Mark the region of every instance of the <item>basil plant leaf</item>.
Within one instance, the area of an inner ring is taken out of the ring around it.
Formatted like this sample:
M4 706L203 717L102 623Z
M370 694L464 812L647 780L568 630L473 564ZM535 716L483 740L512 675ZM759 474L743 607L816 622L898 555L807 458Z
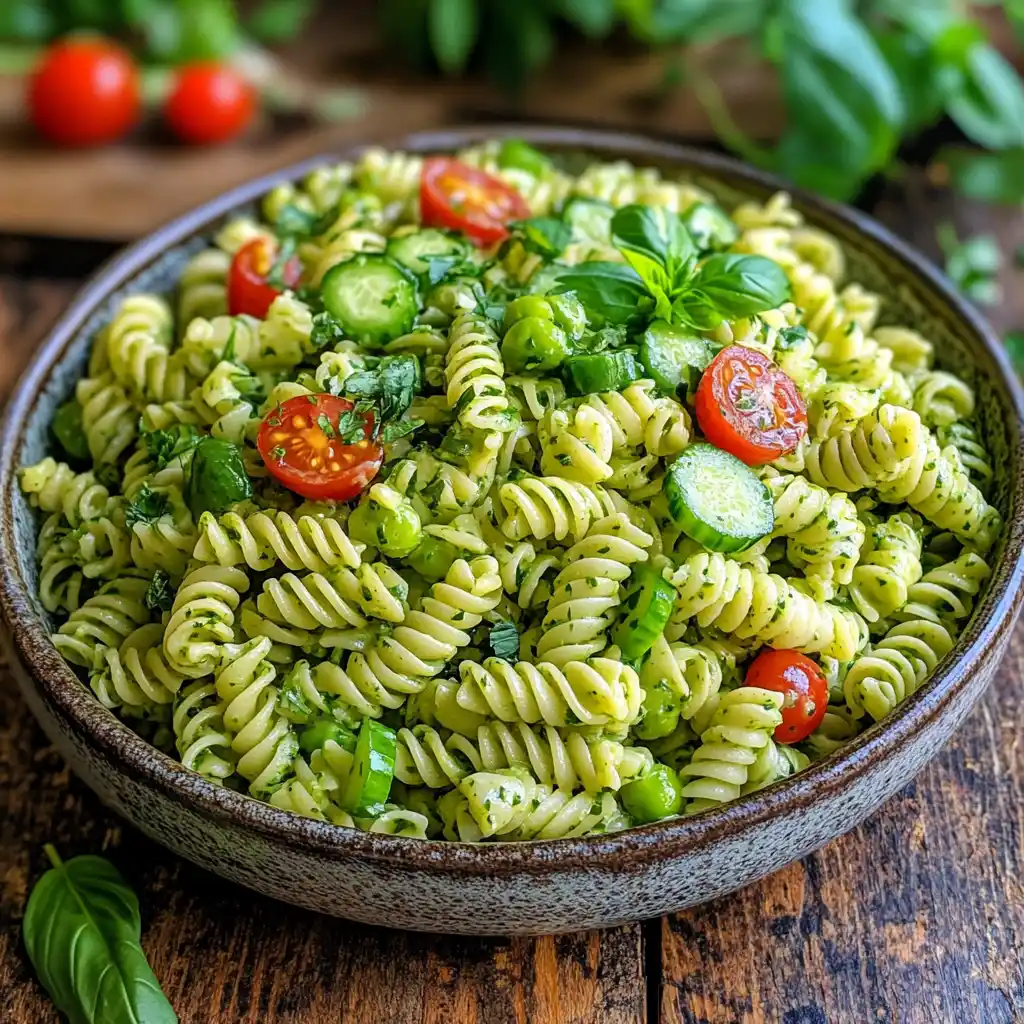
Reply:
M536 217L514 222L508 225L509 229L522 240L523 244L528 251L549 259L554 259L566 249L572 240L572 230L563 220L553 217Z
M653 302L641 278L634 269L622 263L599 261L591 261L568 269L557 278L557 292L573 291L590 314L602 318L606 323L627 325L642 320L653 309Z
M53 865L34 886L28 902L23 923L24 943L37 974L56 1005L72 1024L175 1024L179 1021L148 963L140 943L141 917L137 898L113 865L99 856L78 856L64 863L49 845L46 851Z
M749 316L778 307L792 298L791 286L785 273L779 265L766 257L731 253L712 255L703 263L693 281L693 291L722 314L725 319L734 319Z
M690 259L695 256L695 248L691 238L679 217L668 209L637 204L631 204L617 210L612 218L611 227L613 242L634 267L631 257L635 255L662 266L671 278Z

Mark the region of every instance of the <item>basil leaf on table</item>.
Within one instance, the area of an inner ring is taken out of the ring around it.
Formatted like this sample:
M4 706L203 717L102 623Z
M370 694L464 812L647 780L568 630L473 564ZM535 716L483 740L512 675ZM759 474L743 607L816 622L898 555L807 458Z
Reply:
M591 261L571 268L559 275L557 284L560 292L573 291L587 311L604 319L607 323L627 325L641 320L653 310L653 302L641 278L633 268L621 263L601 261Z
M772 260L761 256L730 253L715 254L705 260L691 283L692 292L709 303L726 319L735 319L753 315L777 307L791 299L792 295L791 285L782 268Z
M66 1014L71 1024L177 1024L178 1017L163 993L140 945L141 921L138 899L112 864L98 856L78 856L64 863L51 845L44 847L53 867L37 882L30 895L23 923L24 943L39 978L59 1010Z
M990 45L978 43L967 53L961 68L951 68L944 77L947 111L958 126L972 141L992 149L1006 149L1024 146L1024 86L1013 67Z

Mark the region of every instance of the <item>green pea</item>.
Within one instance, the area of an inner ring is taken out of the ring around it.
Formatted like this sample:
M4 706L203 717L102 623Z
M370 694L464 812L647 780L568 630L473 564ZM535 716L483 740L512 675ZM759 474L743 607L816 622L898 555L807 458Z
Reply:
M504 323L506 330L512 327L516 323L527 318L536 318L549 321L553 319L552 307L548 298L537 295L525 295L517 298L508 303L505 310Z
M89 462L90 454L83 423L83 414L82 407L76 399L72 399L60 406L54 416L51 428L56 439L72 461L78 463Z
M570 342L574 344L582 338L588 326L588 320L585 308L575 295L567 294L560 294L546 297L551 311L550 315L554 322L564 330Z
M634 730L638 738L645 740L657 739L671 734L678 725L680 713L680 698L665 682L659 681L645 690L642 719L635 725Z
M551 162L546 156L522 139L505 139L500 147L497 160L500 168L505 169L512 168L522 170L536 177L544 175L551 168Z
M449 543L426 535L417 548L405 558L406 564L426 579L432 581L443 579L458 556L456 549Z
M422 538L422 521L410 502L403 501L394 509L385 508L373 500L368 500L359 505L350 516L348 527L353 539L377 548L382 554L398 558L404 557L416 549Z
M252 485L245 471L239 446L222 439L207 436L202 439L193 452L187 490L189 507L196 522L204 511L219 513L252 496Z
M502 354L506 369L512 372L553 369L559 366L569 354L569 345L564 331L550 320L536 317L528 317L516 322L506 334L502 344Z
M302 750L310 754L323 748L329 740L334 742L349 752L354 752L356 745L356 735L347 727L341 723L329 718L321 718L299 732L299 743Z
M620 791L620 797L623 805L636 823L641 824L653 822L679 813L682 806L682 788L676 773L666 765L656 762L651 769L638 779L623 786Z

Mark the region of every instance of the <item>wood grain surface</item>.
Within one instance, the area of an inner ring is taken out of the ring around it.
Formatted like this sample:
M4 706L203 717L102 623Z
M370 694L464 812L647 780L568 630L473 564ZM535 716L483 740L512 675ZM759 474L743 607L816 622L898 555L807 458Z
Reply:
M56 1024L56 1015L33 976L20 941L20 921L29 887L44 869L42 843L54 841L64 856L99 851L114 859L141 897L145 948L184 1024L417 1024L524 1024L671 1022L677 1024L1011 1024L1024 1021L1024 696L1024 626L995 682L961 732L932 765L864 825L800 863L731 896L669 918L599 933L536 939L463 939L389 932L294 910L207 875L160 849L114 817L67 771L25 709L6 671L0 666L0 1020L7 1024ZM22 271L0 277L0 403L20 366L73 291L74 281L24 274L62 265L63 248L45 257L0 244L0 266ZM880 216L933 253L935 221L953 217L964 231L994 231L1007 251L1024 240L1024 218L953 202L916 174L879 198ZM1001 330L1024 323L1024 292L1018 272L1006 268L1006 302L992 314Z

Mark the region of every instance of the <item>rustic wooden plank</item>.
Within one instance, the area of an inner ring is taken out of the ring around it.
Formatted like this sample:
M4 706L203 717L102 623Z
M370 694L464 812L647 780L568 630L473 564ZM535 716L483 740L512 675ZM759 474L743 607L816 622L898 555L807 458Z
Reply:
M1024 1019L1024 756L1019 725L1024 708L1024 628L1020 626L1008 656L985 699L947 749L919 778L861 827L812 856L739 893L664 920L661 1009L665 1024L823 1024L834 1021L892 1021L901 1024L1007 1024ZM934 188L923 173L915 171L881 198L876 214L933 258L940 259L934 225L944 219L954 220L962 234L994 233L1007 254L1024 242L1024 218L954 198ZM1024 297L1018 271L1009 259L1001 275L1005 302L988 312L999 331L1024 324Z

